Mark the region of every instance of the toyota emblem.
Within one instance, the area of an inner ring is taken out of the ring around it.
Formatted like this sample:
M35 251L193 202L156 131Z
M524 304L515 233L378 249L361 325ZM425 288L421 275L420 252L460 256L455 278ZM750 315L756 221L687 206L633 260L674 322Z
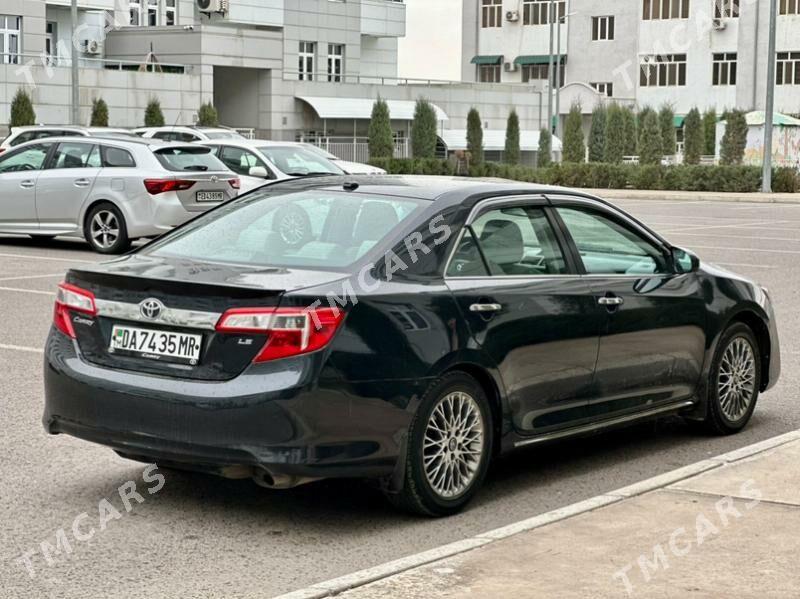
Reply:
M148 320L155 320L159 319L165 307L163 303L159 300L154 298L150 298L140 302L139 307L140 313L142 317Z
M210 177L210 181L213 183L217 183L219 181L219 177L215 175L213 175Z

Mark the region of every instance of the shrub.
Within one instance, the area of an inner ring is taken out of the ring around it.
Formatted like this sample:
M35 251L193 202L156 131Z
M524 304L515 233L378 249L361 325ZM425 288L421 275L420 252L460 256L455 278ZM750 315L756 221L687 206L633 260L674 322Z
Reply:
M508 118L506 131L504 159L506 163L513 165L519 164L520 158L520 128L519 119L516 111L512 109Z
M725 132L721 141L720 158L720 163L724 165L740 165L743 159L746 146L748 127L746 121L745 113L740 110L729 111L726 125Z
M702 121L704 136L704 144L703 153L706 155L716 155L716 135L717 115L715 109L710 109L704 113Z
M470 154L472 165L478 165L482 163L484 159L483 136L483 128L480 115L477 109L471 108L468 114L467 123L467 149Z
M109 123L109 113L107 103L101 98L95 98L92 103L92 109L91 113L90 126L99 127L108 127Z
M368 139L369 153L371 158L392 158L394 154L394 143L391 125L389 108L387 103L379 97L376 101L373 106L368 132Z
M11 103L10 118L10 127L25 126L35 125L36 121L36 117L31 97L26 90L20 88L17 91Z
M593 111L591 119L591 126L589 138L589 162L603 162L605 155L605 149L607 141L607 115L616 110L616 105L613 105L607 110L603 104L598 104ZM614 134L624 135L623 131L616 132L615 130Z
M772 183L773 192L778 193L795 193L800 192L800 175L795 168L788 167L780 167L773 170Z
M605 145L603 158L605 162L614 164L621 163L626 151L626 118L621 108L616 105L613 105L609 108L606 120Z
M537 159L537 166L542 168L550 166L552 162L552 137L549 129L545 128L540 130Z
M674 110L668 105L663 105L659 113L659 118L661 135L662 151L662 156L674 156L677 151L677 146L676 131L674 122L675 116Z
M581 163L585 161L585 147L582 121L581 106L575 102L571 107L568 115L566 119L563 144L563 152L562 156L564 162Z
M159 99L153 98L148 103L145 111L144 120L145 127L157 127L164 126L165 122Z
M620 108L624 120L625 142L625 147L624 154L630 156L636 155L638 146L638 137L636 116L630 107L625 106Z
M215 127L219 126L219 121L218 112L211 102L208 102L201 105L198 111L198 120L197 124L200 126Z
M416 101L414 116L411 131L412 153L415 158L434 158L436 153L437 135L437 120L436 113L432 105L426 100L421 98Z
M698 165L704 148L704 135L703 126L699 110L693 107L687 115L684 121L684 163L688 165Z
M661 130L658 115L653 111L649 111L645 117L641 129L639 145L639 161L640 165L659 165L663 156L662 151L663 147L661 139Z

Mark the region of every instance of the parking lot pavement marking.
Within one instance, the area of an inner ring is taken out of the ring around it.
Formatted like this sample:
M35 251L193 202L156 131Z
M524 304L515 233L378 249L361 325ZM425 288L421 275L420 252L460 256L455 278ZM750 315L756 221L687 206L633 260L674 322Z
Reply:
M28 259L35 260L45 260L74 263L85 263L89 264L94 263L94 261L86 260L62 258L46 256L24 254L4 253L0 253L0 257L7 257Z
M758 235L759 236L741 235L709 234L704 233L673 233L677 236L685 236L709 238L718 238L749 239L763 241L797 242L800 242L800 237L796 238L773 237Z
M777 221L768 221L752 223L745 223L718 225L690 225L683 227L680 229L668 229L660 231L663 233L679 233L683 231L704 230L709 229L732 228L738 228L769 229L775 229L774 225L780 223L787 223L792 221L779 220ZM676 226L680 223L674 223L674 225L668 224L665 226L670 227ZM795 230L793 229L783 229L786 230Z
M27 280L44 278L59 277L63 277L65 273L61 272L63 273L35 275L17 276L0 278L0 282L14 281L21 280Z
M691 249L718 250L728 251L751 252L771 253L788 254L800 254L800 250L769 249L763 248L726 247L714 246L693 245Z
M19 351L25 352L42 354L44 350L40 348L31 347L0 343L0 350Z
M756 268L767 269L775 269L779 266L760 264L731 263L729 262L720 262L712 261L716 266L731 267Z
M41 295L54 296L56 292L52 291L45 291L28 289L9 287L0 287L0 291L16 292L23 293L27 293Z

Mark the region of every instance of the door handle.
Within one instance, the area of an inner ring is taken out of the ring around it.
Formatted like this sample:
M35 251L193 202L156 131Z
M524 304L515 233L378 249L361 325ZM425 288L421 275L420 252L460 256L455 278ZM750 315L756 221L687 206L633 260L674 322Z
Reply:
M75 180L74 183L76 187L88 187L90 183L89 179L81 178Z
M470 311L479 313L494 312L502 310L502 305L497 303L475 303L470 306Z
M624 299L620 297L614 296L605 296L607 297L602 297L598 299L598 304L605 306L616 306L624 304Z
M35 186L35 182L32 180L24 180L20 182L20 187L27 189L33 188Z

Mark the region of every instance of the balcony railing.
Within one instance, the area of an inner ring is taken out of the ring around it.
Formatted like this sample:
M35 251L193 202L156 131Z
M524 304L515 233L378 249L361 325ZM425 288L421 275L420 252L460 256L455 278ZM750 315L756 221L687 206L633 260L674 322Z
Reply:
M78 67L112 70L175 74L188 74L194 71L194 66L184 64L140 61L100 58L78 57ZM3 64L21 67L68 68L72 66L72 61L70 57L66 57L29 53L0 53L0 60Z

